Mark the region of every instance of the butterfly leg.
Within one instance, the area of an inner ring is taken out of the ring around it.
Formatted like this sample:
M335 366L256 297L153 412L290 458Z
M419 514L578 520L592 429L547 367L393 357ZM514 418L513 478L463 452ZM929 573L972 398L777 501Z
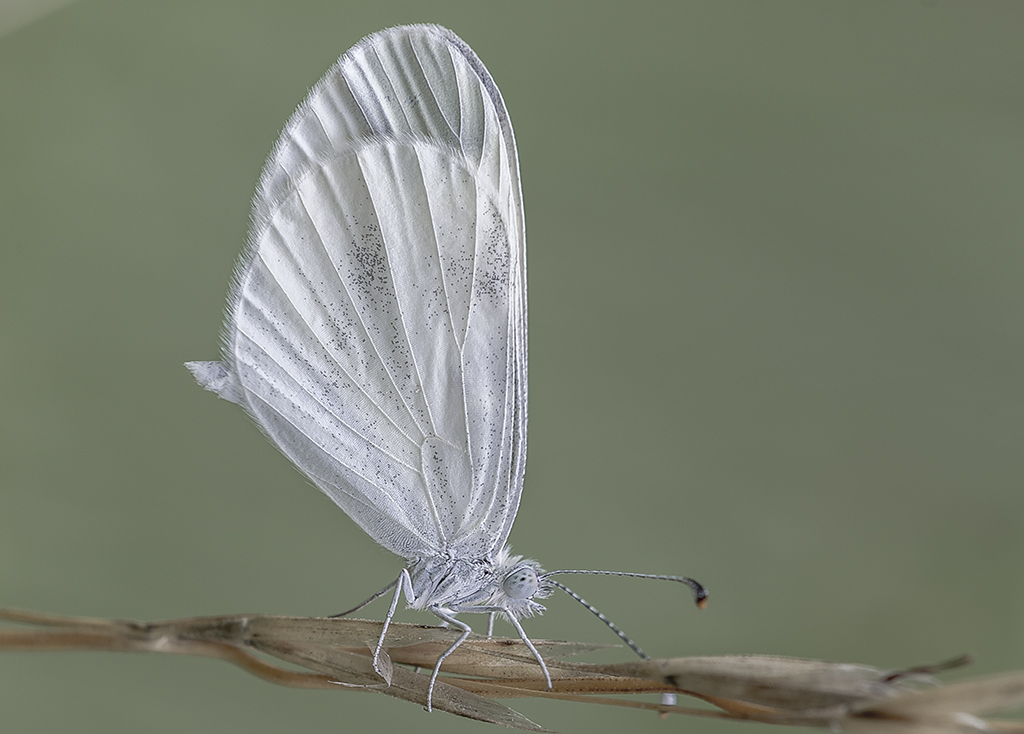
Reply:
M519 620L504 607L478 606L457 607L452 606L455 611L461 613L491 613L492 622L495 614L502 613L515 628L520 637L537 661L544 675L548 689L553 688L551 677L545 662L539 652L526 634Z
M448 624L457 627L461 630L461 635L445 652L440 655L436 662L429 682L427 696L427 711L432 711L432 696L434 688L442 663L452 653L468 638L473 630L467 624L458 619L447 610L437 606L429 608L431 612Z
M544 675L549 691L553 686L550 674L545 662L539 652L531 641L527 636L521 624L517 618L511 615L506 615L517 631L524 643L532 653L540 666Z
M403 569L395 584L395 591L376 646L372 659L374 671L383 678L386 678L379 667L379 657L382 650L388 629L395 613L400 596L404 594L408 603L412 604L416 598L412 588L411 578L407 569ZM428 697L428 709L429 707L429 695Z
M352 608L340 613L329 615L329 618L343 618L363 608L388 592L397 584L400 579L396 579L379 591L374 594L369 598Z

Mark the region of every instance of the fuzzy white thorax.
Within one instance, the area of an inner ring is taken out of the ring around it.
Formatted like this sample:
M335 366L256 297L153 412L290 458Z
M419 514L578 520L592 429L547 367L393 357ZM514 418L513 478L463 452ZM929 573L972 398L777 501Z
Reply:
M534 598L547 598L553 593L554 585L539 578L544 571L538 562L512 554L510 547L504 546L493 559L468 560L440 557L423 558L413 561L408 568L416 599L408 604L408 608L425 609L436 606L450 609L455 612L471 611L473 607L501 607L506 615L521 619L543 613L545 607L536 602Z

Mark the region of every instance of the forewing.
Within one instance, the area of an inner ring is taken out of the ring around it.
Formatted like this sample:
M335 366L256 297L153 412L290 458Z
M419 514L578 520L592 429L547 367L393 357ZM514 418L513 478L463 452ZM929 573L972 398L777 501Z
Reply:
M224 362L191 364L201 384L244 406L277 447L381 545L409 559L448 554L458 558L492 558L508 536L519 503L526 447L526 302L524 228L516 149L508 116L496 86L475 54L451 32L435 26L407 26L369 36L344 55L291 118L267 164L255 201L250 247L237 272L226 328Z

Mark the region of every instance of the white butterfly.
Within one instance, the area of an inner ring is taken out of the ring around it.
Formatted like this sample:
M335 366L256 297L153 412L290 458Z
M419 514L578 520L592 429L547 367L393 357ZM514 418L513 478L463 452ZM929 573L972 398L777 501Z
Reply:
M545 610L535 599L548 597L556 586L535 562L511 554L506 542L519 505L525 469L527 398L525 227L515 139L501 94L476 54L452 32L434 25L390 28L363 39L338 61L289 120L266 165L254 201L250 244L237 269L224 331L223 361L187 363L200 385L245 408L271 441L377 542L409 562L397 580L373 598L395 587L394 597L374 654L375 669L401 593L411 608L426 609L462 632L457 641L437 660L428 687L427 709L442 661L472 632L456 613L501 613L515 628L551 683L546 665L518 621ZM704 590L686 578L701 601Z

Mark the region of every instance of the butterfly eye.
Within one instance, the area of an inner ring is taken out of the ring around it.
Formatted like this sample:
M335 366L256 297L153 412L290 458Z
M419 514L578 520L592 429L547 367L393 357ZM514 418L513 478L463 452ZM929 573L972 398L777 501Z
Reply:
M513 570L503 581L503 589L506 595L513 599L530 599L539 591L539 580L536 572L531 566L522 566Z

